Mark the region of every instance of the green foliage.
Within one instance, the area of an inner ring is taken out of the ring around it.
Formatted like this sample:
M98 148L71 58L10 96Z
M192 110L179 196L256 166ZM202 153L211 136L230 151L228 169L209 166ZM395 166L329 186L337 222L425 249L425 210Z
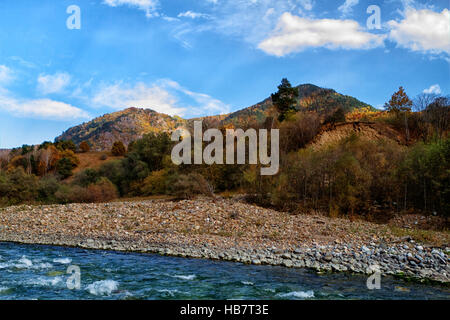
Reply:
M165 157L170 155L172 149L173 143L167 133L161 133L159 134L151 133L143 136L143 138L138 140L133 143L132 149L128 156L129 159L133 159L135 161L141 161L145 163L150 171L155 171L163 169L163 161Z
M56 173L63 179L65 179L73 175L73 170L76 166L76 164L69 158L64 157L59 160L58 161L56 165Z
M168 181L169 175L168 170L164 169L163 170L155 171L150 174L144 181L141 188L141 193L146 196L151 195L159 195L167 193Z
M449 204L450 196L450 140L448 137L446 140L442 140L428 144L419 143L412 147L406 158L401 164L399 171L399 178L405 186L404 197L405 201L404 206L409 205L422 208L425 210L438 211L447 215L450 213L450 208Z
M62 140L60 141L59 141L54 144L57 149L63 151L70 150L74 152L76 152L77 148L75 144L72 140Z
M299 92L297 88L293 88L290 83L286 78L283 78L280 85L278 87L278 91L271 95L272 101L274 105L277 109L279 113L279 121L281 122L285 120L290 114L295 113L296 109L296 105L297 99L299 95Z
M341 122L345 122L346 120L346 118L345 113L343 109L339 107L336 111L334 111L331 115L326 118L325 123L335 124Z
M38 191L38 195L37 200L42 203L52 203L56 202L56 199L55 194L58 190L60 186L60 184L58 180L55 176L45 176L39 180Z
M21 154L24 155L25 155L31 152L32 150L33 152L34 147L29 145L23 145L21 148Z
M84 187L86 187L97 182L100 178L99 173L98 171L94 169L89 168L77 173L74 177L73 184Z
M46 149L50 146L51 146L55 145L53 143L49 141L44 141L46 142L41 143L38 148L39 150Z
M106 162L98 169L98 177L106 177L113 183L117 186L121 195L126 195L129 189L129 184L131 180L129 177L130 173L125 165L128 162L126 158L122 160L114 160Z

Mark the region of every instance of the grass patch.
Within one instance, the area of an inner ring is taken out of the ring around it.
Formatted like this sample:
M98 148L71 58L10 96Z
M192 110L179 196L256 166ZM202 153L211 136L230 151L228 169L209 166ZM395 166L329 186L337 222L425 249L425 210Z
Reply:
M403 237L410 236L414 241L419 242L425 244L430 244L436 246L441 246L449 243L449 234L447 230L443 233L430 230L414 229L409 229L401 228L394 226L389 226L389 231L394 235L399 237Z

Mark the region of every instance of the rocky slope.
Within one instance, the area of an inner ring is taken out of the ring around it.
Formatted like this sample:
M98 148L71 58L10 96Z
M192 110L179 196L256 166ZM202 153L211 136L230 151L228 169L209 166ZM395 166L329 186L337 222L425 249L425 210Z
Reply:
M104 115L82 124L71 128L55 139L56 141L65 140L71 140L78 144L85 140L90 144L93 151L100 151L109 150L115 141L121 141L126 145L133 141L142 137L145 133L156 132L169 132L185 124L185 120L178 117L172 117L149 109L129 108L124 110Z

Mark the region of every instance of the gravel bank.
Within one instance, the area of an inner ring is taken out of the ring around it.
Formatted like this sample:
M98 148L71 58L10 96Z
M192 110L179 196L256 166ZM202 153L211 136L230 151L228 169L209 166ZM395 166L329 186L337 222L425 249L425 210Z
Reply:
M393 234L388 227L361 221L350 221L346 219L332 219L317 215L300 215L294 216L232 200L199 200L171 201L153 200L99 204L79 204L40 206L20 206L0 209L0 241L58 245L97 249L154 253L176 256L235 261L251 264L264 264L311 268L320 271L371 273L375 264L383 275L400 275L423 280L432 280L449 284L450 274L448 248L419 244ZM448 243L449 232L437 232L443 243Z

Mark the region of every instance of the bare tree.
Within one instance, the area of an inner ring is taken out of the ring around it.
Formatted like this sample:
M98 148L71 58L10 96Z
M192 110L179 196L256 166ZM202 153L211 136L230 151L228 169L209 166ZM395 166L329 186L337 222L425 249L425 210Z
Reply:
M442 134L447 130L450 124L450 96L443 97L443 96L436 97L432 103L427 106L424 112L424 117L432 126L434 128L435 134L438 138L442 138Z
M414 99L413 104L413 110L417 112L421 112L425 110L432 103L438 98L438 95L430 93L424 93L420 94Z

